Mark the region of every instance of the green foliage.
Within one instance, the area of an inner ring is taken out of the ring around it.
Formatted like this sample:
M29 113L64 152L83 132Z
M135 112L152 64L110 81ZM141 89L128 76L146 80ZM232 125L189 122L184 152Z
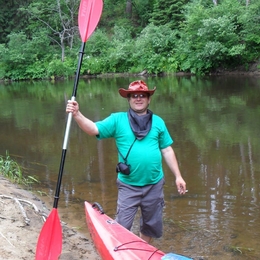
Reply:
M109 30L111 27L112 29L117 22L118 24L118 21L125 18L125 1L115 0L106 0L104 3L102 17L99 24L99 27L107 28Z
M39 33L35 33L32 39L28 39L24 32L17 33L13 33L8 36L9 40L8 44L6 49L2 44L0 50L0 56L3 63L5 64L4 69L5 78L16 79L42 78L46 75L45 71L44 60L48 60L51 56L51 52L46 54L46 43L48 46L49 40L42 31L37 32ZM47 50L51 51L51 47Z
M92 56L96 57L101 56L101 57L105 55L106 50L111 47L111 42L108 36L103 30L97 29L93 34L88 41L86 45L85 53L89 56Z
M178 28L180 23L184 18L184 17L181 11L184 5L184 1L174 0L157 0L154 5L153 12L151 17L150 22L154 23L154 25L158 26L168 24L171 29L176 29Z
M82 64L81 71L82 74L96 74L104 72L106 72L109 65L108 63L107 65L107 59L108 51L112 46L111 40L109 39L107 34L102 30L97 29L93 34L88 41L86 45L84 60Z
M7 49L4 44L0 44L0 79L4 78L6 73L7 67L6 69L7 64L3 58L6 54L7 51L8 53L8 49Z
M242 54L245 48L245 44L240 43L239 36L236 31L237 27L234 16L224 16L217 18L211 18L203 20L202 28L199 29L197 33L198 36L206 42L199 54L198 58L206 62L209 61L211 66L209 67L216 67L220 66L223 62L230 63L232 65L231 61Z
M27 186L31 184L31 183L38 182L38 180L32 176L27 177L27 178L23 176L21 168L18 164L18 163L13 160L9 155L8 150L6 153L6 156L1 156L0 154L0 174L12 181L12 182L25 185Z
M132 55L134 51L135 53L134 45L134 41L131 37L131 35L130 31L122 27L116 26L114 28L114 34L112 38L111 39L111 45L109 51L108 49L107 58L107 62L109 65L108 70L114 72L128 72L129 70L133 65L132 60Z
M154 2L155 4L156 0L135 0L134 3L134 13L132 19L133 20L135 25L137 24L143 28L147 26L152 15L154 7Z
M241 39L245 43L246 47L244 54L246 61L250 61L255 60L259 57L260 49L260 33L259 35L260 27L260 2L258 1L254 1L242 12L238 18L238 20L243 26L240 31Z
M252 16L257 17L250 11L251 6L247 7L248 14L244 15L247 8L236 1L228 0L223 0L219 5L210 7L203 6L200 1L194 1L187 5L185 11L185 15L186 19L182 26L181 37L176 47L176 59L180 61L180 70L189 71L199 74L203 74L220 67L228 68L244 64L259 56L255 51L248 51L249 45L245 40L246 29L248 26L248 20L240 18L246 15L247 19ZM255 36L260 28L255 24L256 29L254 32ZM258 44L253 44L255 49L259 50ZM249 56L249 52L254 55ZM253 39L257 41L257 37Z
M67 77L73 75L75 69L74 62L73 58L72 58L68 57L63 63L55 52L55 49L49 47L46 54L46 45L48 46L50 44L50 40L47 36L45 30L40 30L39 32L34 34L32 38L30 39L26 36L24 32L17 33L13 33L9 35L9 39L8 48L5 48L3 44L0 47L0 55L3 65L2 69L0 71L0 75L3 77L15 80L30 79L48 78L57 76L58 77ZM76 55L74 58L76 61Z
M175 31L172 31L168 25L158 27L151 24L145 28L135 40L131 38L131 32L125 28L116 25L114 28L114 35L109 39L105 33L99 30L92 36L88 43L87 52L86 50L87 55L84 59L84 62L82 66L82 73L95 74L105 72L140 72L146 69L149 73L172 72L176 71L177 64L172 55L172 50L176 38Z
M47 72L46 76L49 78L60 77L66 77L66 78L73 75L76 69L76 65L73 70L73 60L69 58L67 58L63 63L56 55L56 59L53 59L51 60L46 68L46 72Z
M260 47L260 1L250 2L248 6L239 1L224 0L215 5L211 2L196 0L191 1L161 0L139 0L131 1L107 0L104 4L103 12L98 27L87 42L81 72L83 74L94 74L114 72L140 72L146 69L150 73L154 73L184 71L199 74L205 74L220 68L231 68L242 65L246 66L259 59ZM50 0L44 1L38 0L33 2L19 1L19 14L26 18L23 29L18 31L19 26L15 27L14 23L16 18L11 19L11 15L18 7L7 2L10 10L0 11L0 20L5 24L5 16L9 19L10 27L0 29L0 38L6 35L6 45L0 43L0 78L16 80L27 79L40 79L50 77L68 77L73 75L77 66L78 54L76 48L80 48L80 40L76 24L79 1L67 0L62 0L58 2ZM131 5L126 15L126 3Z
M141 32L140 36L136 39L135 44L135 51L133 54L133 64L137 64L138 68L143 70L144 69L151 73L170 72L176 71L176 63L174 59L172 54L172 50L175 45L176 37L176 32L171 30L168 25L161 26L157 26L150 24Z
M7 37L10 33L14 32L18 32L22 30L28 26L28 17L22 13L18 11L18 9L21 5L26 4L27 1L21 0L12 1L8 1L0 0L0 7L1 5L0 14L0 25L1 23L0 30L0 43L5 43L9 42Z

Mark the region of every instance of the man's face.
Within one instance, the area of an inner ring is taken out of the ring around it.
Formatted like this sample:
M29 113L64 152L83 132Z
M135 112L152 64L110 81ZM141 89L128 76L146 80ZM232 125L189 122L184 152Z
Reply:
M135 92L129 95L131 96L128 98L129 104L133 111L134 111L138 114L143 115L141 114L146 114L148 106L149 106L150 100L150 96L147 94L143 92Z

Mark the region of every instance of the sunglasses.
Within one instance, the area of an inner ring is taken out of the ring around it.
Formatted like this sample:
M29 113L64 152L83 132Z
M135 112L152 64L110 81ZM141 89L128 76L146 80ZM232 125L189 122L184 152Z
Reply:
M131 94L130 97L134 99L137 99L139 96L140 99L149 97L145 94Z

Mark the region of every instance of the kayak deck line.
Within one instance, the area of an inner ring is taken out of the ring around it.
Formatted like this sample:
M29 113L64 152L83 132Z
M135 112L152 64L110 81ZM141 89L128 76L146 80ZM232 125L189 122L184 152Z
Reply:
M116 221L111 218L105 214L103 208L96 202L91 205L89 202L85 201L85 208L86 220L89 231L94 243L97 250L102 259L103 260L160 260L164 259L185 260L192 260L192 259L181 255L170 253L171 254L170 258L166 257L169 255L163 252L145 241L133 233L122 226Z
M115 247L114 250L115 251L122 250L126 250L130 249L135 250L139 250L136 248L120 248L126 245L135 243L139 243L141 241L129 241L131 242L127 242ZM148 244L147 242L143 241L142 242L142 243L147 244ZM156 249L155 252L159 250L157 249ZM145 251L149 251L151 250L147 250Z
M149 259L158 251L160 250L155 248L155 250L143 249L138 248L134 247L130 247L122 248L121 247L131 244L138 243L140 243L140 241L129 241L131 242L127 242L115 247L114 250L114 251L125 250L137 250L150 252L152 253ZM145 241L142 241L142 243L147 244L149 244Z
M160 250L155 248L155 250L142 249L134 247L124 247L125 246L130 244L139 243L141 242L145 244L149 244L145 241L135 240L137 241L132 241L123 243L118 246L117 245L114 249L114 251L125 250L137 250L151 252L152 254L151 256L158 251ZM119 224L114 220L112 220L108 219L107 222L109 224ZM91 207L95 208L95 204L97 203L95 203L91 205L93 206ZM101 214L104 214L104 211L102 211L103 213ZM99 204L98 205L101 207ZM122 248L123 246L124 248Z

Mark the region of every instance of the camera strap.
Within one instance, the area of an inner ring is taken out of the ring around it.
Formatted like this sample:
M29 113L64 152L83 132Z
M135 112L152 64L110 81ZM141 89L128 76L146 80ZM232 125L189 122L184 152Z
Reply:
M125 163L127 163L127 158L134 144L137 139L136 137L133 143L132 143L127 153L126 157L125 158L119 150L117 146L117 149L118 151L122 158L123 158Z

